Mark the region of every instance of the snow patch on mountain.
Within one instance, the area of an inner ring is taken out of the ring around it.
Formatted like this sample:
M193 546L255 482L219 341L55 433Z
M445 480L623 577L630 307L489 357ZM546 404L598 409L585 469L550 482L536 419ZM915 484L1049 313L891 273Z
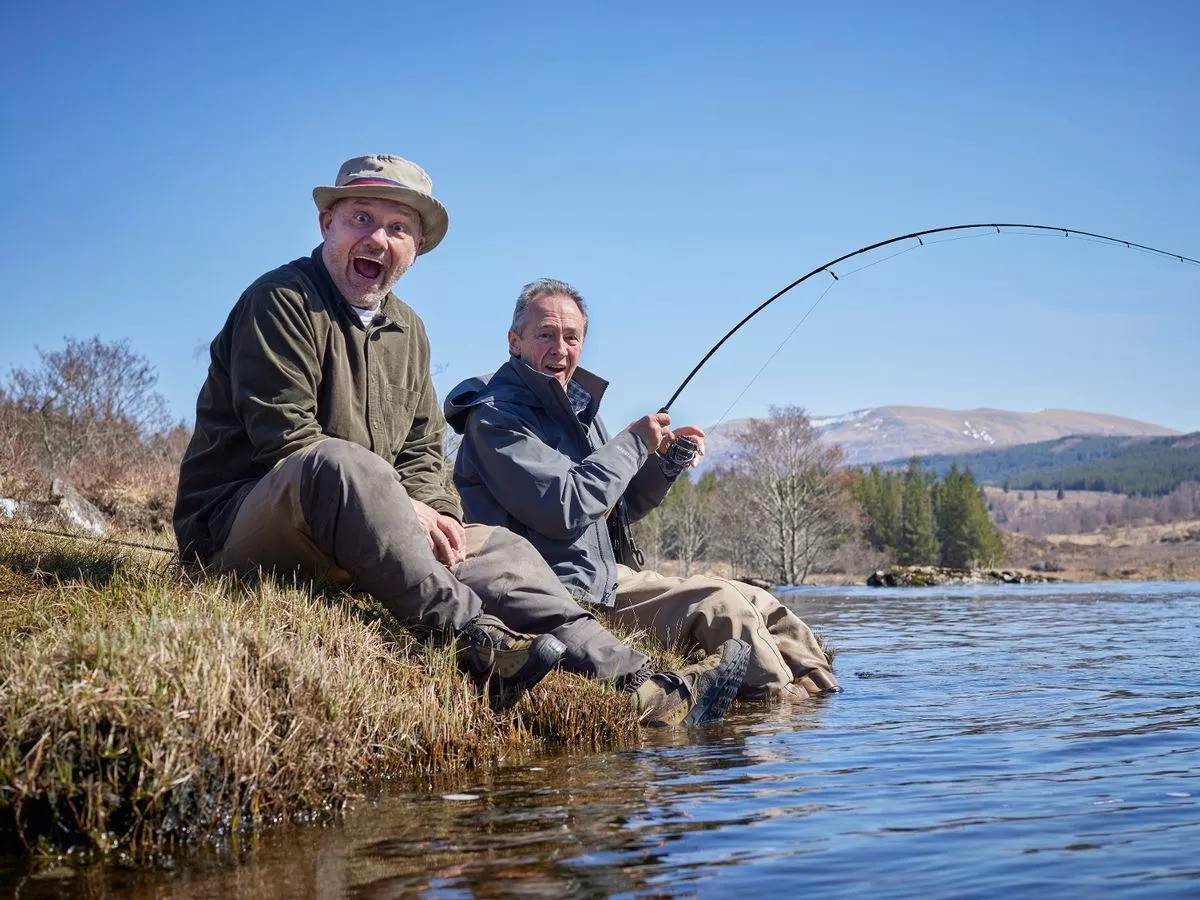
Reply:
M992 445L996 445L996 440L989 432L986 426L972 426L969 420L964 420L961 433L965 436Z
M809 419L825 444L841 447L846 464L861 465L948 453L968 452L1050 440L1072 435L1171 435L1179 432L1149 423L1098 413L1047 408L1034 413L985 408L955 410L913 406L885 406L851 411L842 415L813 417ZM731 420L709 430L706 453L698 471L736 464L742 455L737 433L746 420Z
M874 410L868 409L855 410L838 416L814 417L810 417L810 422L813 427L819 430L851 423L861 419L871 414Z

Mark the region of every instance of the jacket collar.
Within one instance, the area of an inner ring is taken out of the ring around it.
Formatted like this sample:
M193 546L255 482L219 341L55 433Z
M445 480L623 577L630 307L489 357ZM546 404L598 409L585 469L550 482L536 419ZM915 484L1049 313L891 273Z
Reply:
M518 357L511 355L505 367L523 384L546 409L564 412L572 417L576 417L563 386L554 378L534 370ZM578 417L584 424L590 424L596 416L600 402L609 384L606 380L582 367L577 368L571 380L589 393L590 401Z

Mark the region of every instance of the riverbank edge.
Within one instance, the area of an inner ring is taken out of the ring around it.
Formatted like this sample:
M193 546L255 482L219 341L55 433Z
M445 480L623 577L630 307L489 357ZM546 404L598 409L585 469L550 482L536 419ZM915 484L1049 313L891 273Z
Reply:
M0 553L0 851L12 856L118 853L138 859L277 823L331 817L373 782L399 779L429 785L470 769L489 766L549 744L588 750L619 746L635 737L639 725L627 699L598 683L555 671L510 709L498 711L457 668L451 651L418 645L375 603L362 595L270 580L248 583L232 577L192 579L165 556L100 540L82 541L6 530Z
M868 587L926 587L951 585L1000 584L1057 583L1065 580L1055 576L1011 569L970 569L935 566L909 566L896 565L870 573L865 582Z

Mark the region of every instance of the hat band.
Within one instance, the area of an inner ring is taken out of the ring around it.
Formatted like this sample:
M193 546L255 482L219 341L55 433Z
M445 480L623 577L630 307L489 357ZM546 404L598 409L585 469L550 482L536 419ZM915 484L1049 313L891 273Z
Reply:
M383 185L404 188L408 186L399 182L388 179L375 177L362 177L349 180L339 187L362 185Z

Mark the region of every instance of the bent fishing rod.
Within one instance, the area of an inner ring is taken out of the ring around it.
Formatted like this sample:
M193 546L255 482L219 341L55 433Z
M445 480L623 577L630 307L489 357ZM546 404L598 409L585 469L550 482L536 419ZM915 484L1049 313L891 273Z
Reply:
M1014 223L977 223L941 227L922 230L894 237L865 246L825 263L792 282L764 301L743 318L714 345L691 371L659 412L669 413L671 406L697 373L727 340L765 308L791 290L820 273L827 272L836 281L840 279L830 268L844 261L889 245L915 239L924 247L924 236L977 229L994 229L998 235L1002 229L1026 229L1039 232L1062 233L1064 237L1077 236L1138 250L1200 266L1200 260L1127 240L1067 227Z

